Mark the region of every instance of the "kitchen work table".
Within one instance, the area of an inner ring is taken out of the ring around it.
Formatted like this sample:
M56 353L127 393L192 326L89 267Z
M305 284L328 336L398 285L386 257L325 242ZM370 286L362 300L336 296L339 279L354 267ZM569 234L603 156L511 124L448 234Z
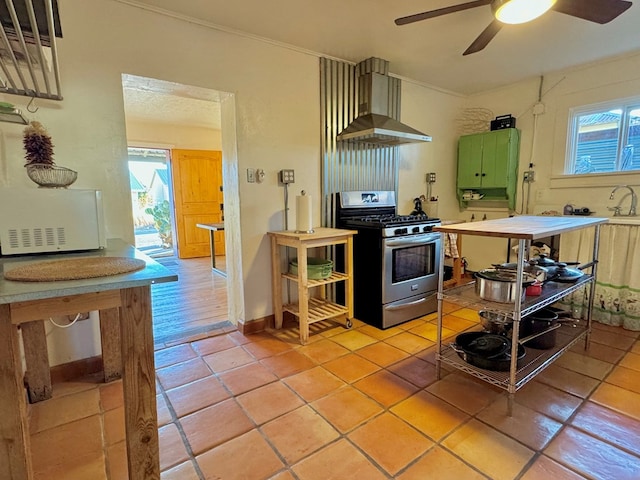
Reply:
M226 276L226 273L216 268L215 251L215 235L216 231L224 231L224 223L197 223L196 226L203 229L209 230L210 234L210 245L211 255L212 269L218 273Z
M0 479L32 480L34 476L32 469L29 428L18 332L18 328L30 324L42 324L45 318L95 310L106 311L118 309L124 400L127 455L130 480L160 480L159 447L157 424L154 349L150 284L177 281L177 276L161 265L119 239L109 239L107 248L96 251L0 258L0 297L0 413ZM100 256L134 258L145 261L145 268L129 273L78 280L39 282L8 281L4 277L4 273L20 267L41 262Z

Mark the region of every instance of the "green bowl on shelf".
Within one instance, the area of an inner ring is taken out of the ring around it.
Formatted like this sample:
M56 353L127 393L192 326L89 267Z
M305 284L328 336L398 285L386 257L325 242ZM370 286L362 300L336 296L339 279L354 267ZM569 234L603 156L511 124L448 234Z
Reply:
M333 269L333 262L330 260L314 257L307 257L307 279L319 280L329 278ZM298 275L298 263L296 258L289 263L289 273L293 275Z

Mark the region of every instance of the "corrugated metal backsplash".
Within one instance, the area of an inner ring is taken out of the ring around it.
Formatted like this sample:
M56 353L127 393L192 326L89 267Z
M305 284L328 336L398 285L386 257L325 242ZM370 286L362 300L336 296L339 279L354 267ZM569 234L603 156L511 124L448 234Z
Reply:
M336 136L358 115L358 102L359 94L357 87L358 66L320 57L320 84L322 139L322 225L327 226L335 226L335 208L332 204L333 194L341 191L374 189L379 190L397 190L397 165L398 147L376 147L336 142ZM390 116L399 120L400 112L400 79L391 78ZM371 69L386 68L386 65L377 65L374 58L362 63L362 68Z

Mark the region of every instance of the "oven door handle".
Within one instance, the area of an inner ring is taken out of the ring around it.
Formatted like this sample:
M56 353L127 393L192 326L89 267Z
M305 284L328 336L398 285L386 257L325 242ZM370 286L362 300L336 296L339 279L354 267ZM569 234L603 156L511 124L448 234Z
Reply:
M393 239L386 239L384 243L386 247L387 246L395 247L408 246L433 242L440 240L440 233L435 233L437 234L418 235L408 237Z
M399 305L392 306L386 307L386 310L392 311L395 310L400 310L409 307L417 305L423 303L427 301L427 298L424 297L417 300L407 303Z

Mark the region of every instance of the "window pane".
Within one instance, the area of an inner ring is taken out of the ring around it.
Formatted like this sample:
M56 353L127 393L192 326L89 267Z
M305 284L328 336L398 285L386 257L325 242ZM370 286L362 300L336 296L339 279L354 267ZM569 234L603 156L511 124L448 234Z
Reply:
M622 112L617 110L586 114L577 117L578 127L576 146L576 154L574 161L576 174L611 172L616 171L617 148ZM635 142L640 142L640 131L634 130ZM640 145L634 150L639 154ZM640 116L635 118L640 121Z
M640 170L640 109L635 109L630 111L629 116L629 126L627 143L622 150L621 165L620 170Z

